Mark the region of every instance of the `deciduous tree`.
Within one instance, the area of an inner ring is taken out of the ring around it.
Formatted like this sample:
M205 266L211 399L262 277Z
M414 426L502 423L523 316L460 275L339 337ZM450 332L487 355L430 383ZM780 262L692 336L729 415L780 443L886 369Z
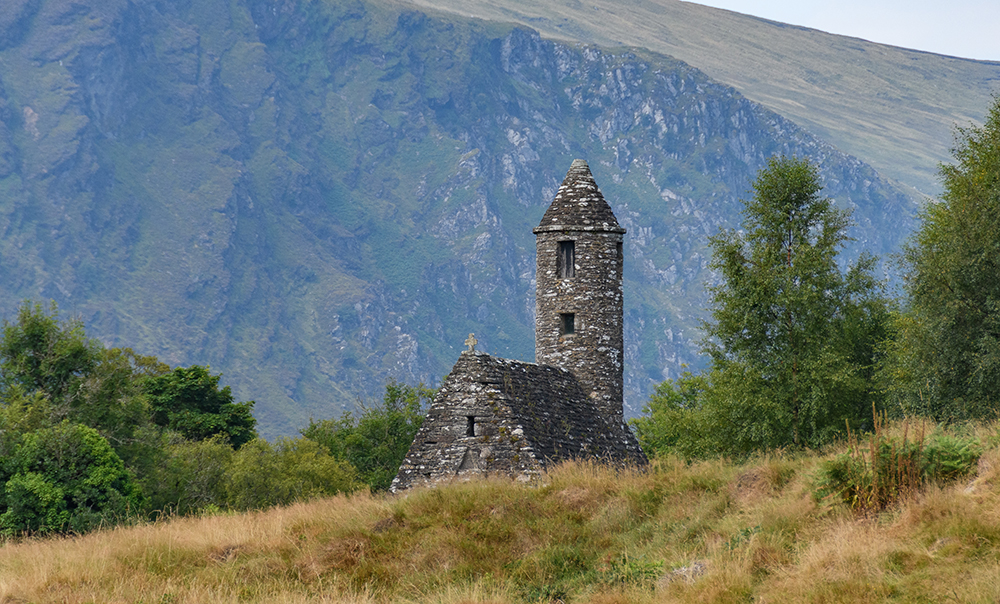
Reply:
M122 461L105 439L93 429L82 425L65 422L55 426L34 431L23 435L0 465L0 529L3 533L85 531L108 521L114 521L130 513L137 514L142 511L142 497L139 489Z
M685 455L738 454L791 445L813 447L829 440L849 422L856 427L870 416L877 396L874 378L881 342L886 336L887 302L873 273L876 259L866 254L844 272L837 264L837 254L847 239L848 213L836 208L831 200L820 195L821 186L816 168L803 159L773 158L755 180L753 198L746 202L741 230L726 230L709 240L713 253L712 267L722 279L711 289L711 318L705 325L704 349L711 357L711 369L702 376L687 376L661 386L649 404L650 417L634 423L647 444L676 450Z
M1000 228L1000 97L991 106L982 127L958 128L954 153L955 164L940 166L944 192L939 202L929 204L923 211L921 225L904 252L905 282L910 307L899 323L901 335L890 368L889 381L897 396L898 408L905 413L928 415L942 421L995 416L1000 402Z
M14 388L22 394L41 393L49 400L55 413L67 416L80 383L98 364L102 346L85 335L82 323L77 320L60 321L55 303L46 310L41 304L25 302L19 309L16 323L5 322L0 340L0 400L5 400Z
M821 186L816 168L804 159L772 158L755 180L753 198L745 204L743 231L727 230L709 240L713 251L712 267L723 280L712 288L712 319L706 325L706 348L713 362L713 391L709 397L720 428L730 433L725 440L744 450L789 445L815 445L826 441L849 421L857 423L870 416L875 389L872 380L880 341L885 335L887 303L873 274L875 258L866 254L844 272L838 266L837 255L847 238L848 213L835 207L831 199L820 196Z
M229 386L219 388L220 375L211 375L208 368L196 365L188 367L179 367L167 373L150 378L145 384L145 391L149 396L155 424L180 432L186 439L201 440L220 435L225 437L236 449L256 437L256 421L252 414L253 401L235 403Z
M0 423L3 429L23 433L60 423L65 420L95 428L114 448L130 467L151 453L144 429L151 427L149 407L142 389L145 379L167 372L169 368L154 357L138 355L129 349L105 348L101 343L86 336L82 323L75 319L61 319L54 303L46 310L41 304L25 302L19 309L17 322L5 322L0 342Z

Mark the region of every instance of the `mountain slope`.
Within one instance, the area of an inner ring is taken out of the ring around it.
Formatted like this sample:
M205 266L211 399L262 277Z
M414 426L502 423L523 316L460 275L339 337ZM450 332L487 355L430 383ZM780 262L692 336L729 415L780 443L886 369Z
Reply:
M904 195L865 165L679 61L642 50L584 47L549 41L522 27L424 13L390 3L250 0L171 3L43 0L6 5L0 16L0 306L8 317L24 297L54 298L107 344L129 346L175 364L209 363L241 399L256 399L261 429L268 436L293 433L311 418L335 416L362 396L375 396L386 378L435 383L451 366L467 334L474 331L487 352L525 360L533 359L533 228L574 157L587 158L626 235L626 407L636 414L652 384L677 373L682 363L697 364L697 322L703 314L707 235L738 223L739 203L755 173L774 152L809 156L819 163L830 196L855 209L857 245L881 254L894 249L911 226L913 206Z
M678 58L792 120L846 152L855 155L917 194L935 195L941 190L937 178L937 164L949 161L953 127L981 121L993 95L1000 93L1000 62L976 61L899 48L789 25L678 0L553 0L540 3L526 3L513 0L413 0L417 5L485 19L526 24L551 38L599 44L643 47Z

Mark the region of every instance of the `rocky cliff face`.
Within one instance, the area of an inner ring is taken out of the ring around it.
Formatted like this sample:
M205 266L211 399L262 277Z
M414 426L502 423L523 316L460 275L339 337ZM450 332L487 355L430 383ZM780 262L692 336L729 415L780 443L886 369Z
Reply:
M599 185L628 234L625 243L626 415L637 413L653 383L678 374L681 364L699 365L697 321L704 316L708 235L739 223L740 204L755 173L774 152L812 157L820 166L828 195L856 211L851 256L863 247L880 254L895 249L912 224L913 204L867 167L678 61L637 50L571 46L544 40L528 29L426 15L379 4L259 0L188 2L81 0L13 0L0 8L0 287L0 307L8 317L23 298L53 298L108 344L131 347L173 363L209 363L242 399L253 398L264 434L291 434L311 417L333 417L359 397L375 395L386 378L434 383L451 368L469 331L491 355L533 359L534 227L574 157L587 158Z

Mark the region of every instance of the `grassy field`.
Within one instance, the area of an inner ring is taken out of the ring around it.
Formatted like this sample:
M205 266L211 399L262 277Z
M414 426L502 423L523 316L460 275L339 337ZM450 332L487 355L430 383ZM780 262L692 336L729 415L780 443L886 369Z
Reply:
M996 602L1000 595L1000 451L995 447L996 425L964 428L963 435L977 437L986 449L975 473L950 484L929 486L877 515L858 516L841 504L814 498L819 465L846 446L812 454L774 454L739 463L712 461L687 464L675 459L660 459L645 473L618 473L585 464L560 465L537 488L489 478L396 496L355 495L300 504L259 513L182 518L108 530L78 537L9 542L0 549L0 602L119 602L126 603L237 602L562 602L603 604L633 602Z
M680 59L790 119L904 185L913 193L929 195L938 193L937 164L949 161L953 127L982 119L994 93L1000 93L1000 62L972 61L899 48L797 27L677 0L553 0L539 3L520 0L411 0L419 6L487 19L523 23L547 37L613 46L622 45L642 47Z

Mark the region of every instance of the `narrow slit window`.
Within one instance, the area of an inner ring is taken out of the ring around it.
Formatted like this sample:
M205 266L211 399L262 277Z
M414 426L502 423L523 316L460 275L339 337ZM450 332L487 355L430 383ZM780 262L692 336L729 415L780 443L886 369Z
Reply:
M467 416L466 434L464 434L468 437L475 436L475 416Z
M623 259L623 243L618 241L617 246L617 258L619 262L620 263Z
M575 313L560 313L560 335L563 336L575 334Z
M575 277L575 241L559 241L558 268L559 278L563 279Z

